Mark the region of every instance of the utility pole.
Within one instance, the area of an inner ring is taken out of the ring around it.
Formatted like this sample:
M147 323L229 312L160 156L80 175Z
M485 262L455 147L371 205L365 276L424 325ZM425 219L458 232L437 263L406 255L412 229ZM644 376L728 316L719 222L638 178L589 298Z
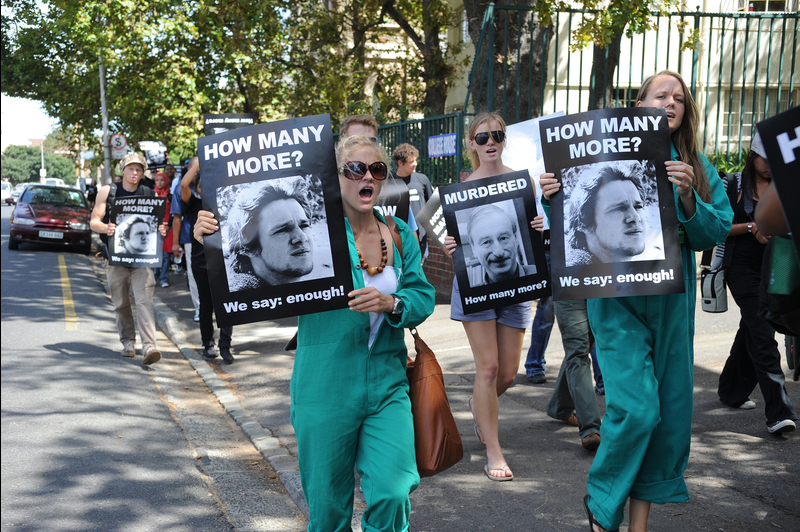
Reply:
M99 61L99 72L100 82L101 104L103 135L104 159L104 184L111 184L111 151L109 138L108 117L105 89L105 70L102 58L100 54Z
M40 145L41 151L41 157L40 178L40 182L44 182L47 173L44 164L44 153L43 151L44 139L43 139Z

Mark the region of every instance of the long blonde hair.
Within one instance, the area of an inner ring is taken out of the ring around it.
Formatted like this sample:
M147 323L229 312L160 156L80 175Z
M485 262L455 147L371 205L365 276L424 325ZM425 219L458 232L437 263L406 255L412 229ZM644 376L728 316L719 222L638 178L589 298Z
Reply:
M639 91L637 102L642 101L646 98L654 80L662 76L671 76L680 82L684 95L684 101L685 109L683 118L679 127L671 136L681 161L693 167L695 177L693 186L702 200L707 203L711 201L709 180L702 163L697 154L697 126L699 119L697 106L688 88L680 74L669 70L664 70L647 78L643 83Z
M480 166L480 161L478 155L469 145L468 141L473 139L478 129L482 124L487 123L493 120L498 122L501 130L505 133L506 129L506 124L502 117L498 113L492 112L485 112L477 115L472 121L469 126L467 144L468 155L473 166L473 171L476 171Z

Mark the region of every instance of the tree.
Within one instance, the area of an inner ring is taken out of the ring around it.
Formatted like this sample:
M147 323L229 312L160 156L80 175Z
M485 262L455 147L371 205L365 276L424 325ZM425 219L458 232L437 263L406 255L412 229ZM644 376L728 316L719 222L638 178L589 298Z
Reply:
M682 0L580 0L581 9L598 11L585 17L573 35L572 51L579 50L590 44L594 44L593 55L592 76L594 84L594 90L591 96L590 109L598 109L610 106L613 101L614 76L619 62L621 37L625 34L628 38L656 28L658 23L652 14L654 10L664 13L671 8L679 7ZM697 34L688 37L683 48L696 46L697 42ZM684 25L677 29L684 32Z
M15 184L29 182L39 182L41 165L41 152L39 147L33 147L11 145L6 148L0 159L0 166L3 180L7 180ZM73 162L68 158L45 152L44 157L48 177L63 179L68 184L73 186L76 182L76 174Z
M499 110L510 120L517 117L517 105L520 119L539 116L542 106L542 71L546 72L549 47L553 37L552 14L562 3L543 0L522 0L508 4L532 7L530 11L505 11L505 17L494 17L494 42L488 42L476 51L476 69L471 88L473 102L476 112L488 109ZM485 12L489 4L489 0L464 0L470 36L476 46L480 39ZM491 52L494 86L488 89L476 81L487 79L489 74L484 68L489 53ZM504 43L506 23L517 31L508 32L509 41ZM512 104L514 109L504 109L504 102ZM519 99L518 94L526 95Z

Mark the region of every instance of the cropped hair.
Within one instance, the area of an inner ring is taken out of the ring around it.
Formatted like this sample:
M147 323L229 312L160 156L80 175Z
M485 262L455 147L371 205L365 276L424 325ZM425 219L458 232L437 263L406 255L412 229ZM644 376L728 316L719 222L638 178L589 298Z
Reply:
M350 126L354 124L359 124L374 128L375 132L377 133L379 127L378 123L372 115L364 114L360 114L358 115L353 115L345 117L341 122L339 132L340 137L343 137Z
M501 115L495 112L485 112L477 115L472 121L469 126L467 140L472 140L476 134L477 130L482 124L491 122L493 120L498 122L501 131L506 132L506 124ZM467 141L467 149L469 157L473 167L473 171L477 170L480 166L480 161L477 153L473 150L472 150Z
M500 214L506 217L510 221L513 233L515 236L517 233L517 225L504 209L492 204L488 204L486 205L482 205L472 210L469 216L467 226L467 233L471 244L475 244L471 241L472 230L475 224L480 224L485 215Z
M419 157L419 151L415 147L410 144L406 143L402 143L396 147L392 155L392 159L395 163L399 165L401 163L405 164L409 158L415 158Z

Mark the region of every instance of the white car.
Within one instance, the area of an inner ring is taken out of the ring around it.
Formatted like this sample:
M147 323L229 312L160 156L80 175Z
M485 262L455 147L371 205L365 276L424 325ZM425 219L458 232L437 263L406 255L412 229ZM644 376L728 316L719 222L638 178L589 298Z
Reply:
M12 188L10 182L2 181L2 195L0 198L0 203L6 203L6 200L11 197L11 192Z

